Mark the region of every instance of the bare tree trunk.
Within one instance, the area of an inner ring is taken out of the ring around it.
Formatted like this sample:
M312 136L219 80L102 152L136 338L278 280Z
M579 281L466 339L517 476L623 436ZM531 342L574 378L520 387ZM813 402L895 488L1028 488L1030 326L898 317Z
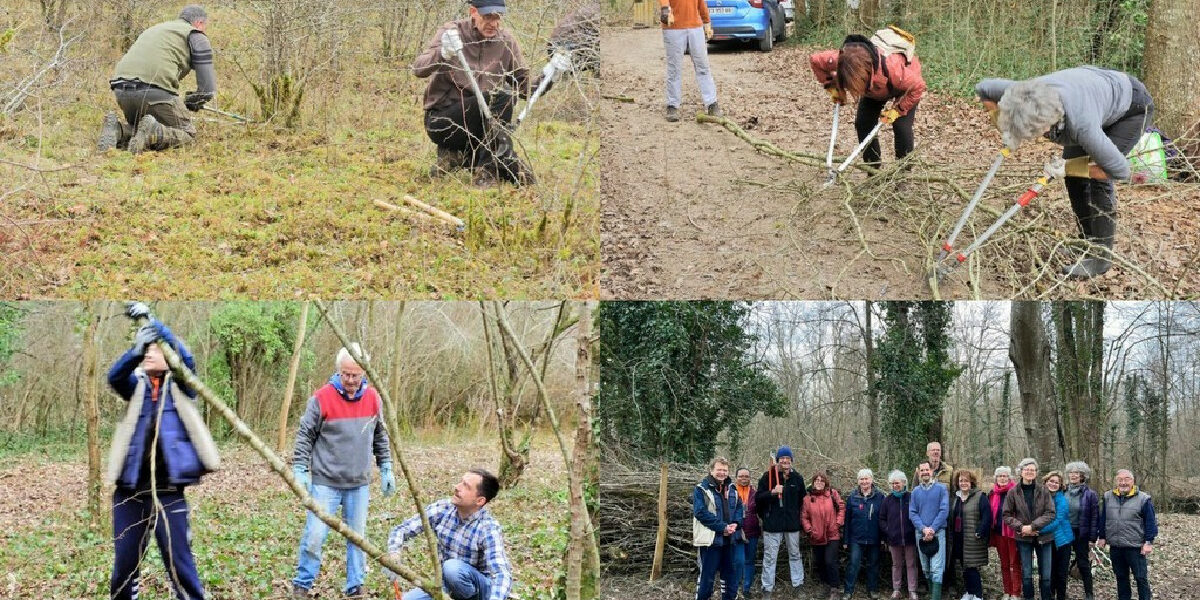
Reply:
M288 378L280 412L276 451L282 454L286 446L288 417L295 387L295 383L300 364L307 327L307 319L310 307L310 301L305 301L302 306L290 364Z
M869 452L868 463L874 468L880 468L879 439L880 426L879 419L880 406L875 378L872 301L865 301L865 323L863 334L865 361L866 388L868 405L869 425Z
M1200 121L1200 109L1195 100L1200 94L1200 55L1195 48L1195 41L1200 38L1200 19L1195 18L1200 12L1200 0L1152 0L1149 7L1145 42L1144 63L1145 82L1154 99L1156 123L1171 137L1178 137L1187 129Z
M1051 351L1041 314L1041 304L1033 301L1015 301L1011 303L1009 356L1016 372L1027 439L1035 456L1039 462L1047 464L1060 464L1064 451L1058 443L1057 427L1058 417L1054 400L1055 396L1054 381L1050 371Z
M650 582L661 578L663 557L668 531L668 518L667 514L668 498L668 465L665 461L661 466L658 499L658 524Z
M570 537L567 556L566 597L570 600L594 598L597 594L600 568L598 548L595 537L592 533L595 529L585 498L585 482L594 489L598 484L598 468L592 442L593 412L591 398L590 372L592 363L591 354L591 305L585 301L580 304L577 333L576 374L576 394L579 413L570 468L573 473L574 484L568 493L571 515ZM543 356L548 362L549 351Z
M96 336L100 320L99 305L94 302L87 302L84 307L84 312L88 322L84 340L83 353L84 375L84 393L88 447L88 508L92 530L98 532L101 528L101 494L102 490L101 471L101 458L99 434L99 420L97 374L98 370L98 352L96 346Z
M510 392L515 386L510 377L506 379L505 393L501 395L491 331L484 301L479 302L487 356L489 384L496 409L497 425L501 446L500 465L498 475L502 489L508 489L517 483L525 467L526 457L514 447L512 440L511 412Z

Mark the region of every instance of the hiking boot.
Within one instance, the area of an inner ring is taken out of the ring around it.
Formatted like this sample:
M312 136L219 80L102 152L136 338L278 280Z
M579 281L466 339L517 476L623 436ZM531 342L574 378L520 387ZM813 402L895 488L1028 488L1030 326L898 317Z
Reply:
M467 161L467 152L460 150L455 150L437 147L437 160L435 164L430 167L430 177L435 178L440 177L460 168L464 167Z
M680 115L679 108L672 106L668 106L666 112L666 120L669 122L678 122L680 119Z
M104 152L111 149L124 146L128 141L128 135L118 116L115 112L108 112L103 119L102 128L98 140L97 147L99 152Z
M706 106L706 111L708 116L715 117L721 117L723 114L717 102L714 102Z
M162 142L164 135L164 128L152 115L145 115L139 122L135 132L129 143L128 148L131 153L138 154L148 149L153 149L158 144Z
M867 595L868 599L869 600L878 600L879 596L880 595L876 592L872 591L868 591Z
M345 592L345 598L361 600L366 598L366 594L364 592L362 586L355 586Z
M841 596L841 600L851 600L853 594L849 593L843 593Z
M894 591L890 597L890 600L901 600L902 596L902 592L899 590L894 590Z
M301 586L293 584L292 592L290 597L294 600L306 599L310 598L310 590Z
M918 596L917 592L913 591L909 591L909 600L919 600L919 596Z

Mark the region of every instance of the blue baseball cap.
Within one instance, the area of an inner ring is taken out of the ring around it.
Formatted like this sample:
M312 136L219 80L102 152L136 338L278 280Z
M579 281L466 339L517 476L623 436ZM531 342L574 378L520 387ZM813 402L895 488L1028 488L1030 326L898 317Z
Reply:
M502 14L506 13L506 6L504 0L470 0L470 5L476 8L479 14L483 15L496 14Z

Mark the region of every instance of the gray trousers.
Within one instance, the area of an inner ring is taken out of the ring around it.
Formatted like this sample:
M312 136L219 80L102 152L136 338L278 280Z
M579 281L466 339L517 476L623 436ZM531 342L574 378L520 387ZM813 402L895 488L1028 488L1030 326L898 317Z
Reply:
M136 90L114 89L115 97L131 129L135 129L143 116L148 115L153 116L164 127L164 135L160 142L146 146L150 150L163 150L187 144L194 139L196 129L181 98L166 91L155 88L147 88Z
M689 29L662 29L666 58L666 102L669 107L681 107L682 97L682 64L685 50L689 52L704 105L707 106L717 101L716 85L711 73L707 52L707 44L702 27Z
M790 570L790 582L794 589L803 585L804 577L802 558L799 545L799 538L800 532L762 532L763 549L762 582L764 592L773 592L775 587L775 576L777 559L781 544L786 539Z

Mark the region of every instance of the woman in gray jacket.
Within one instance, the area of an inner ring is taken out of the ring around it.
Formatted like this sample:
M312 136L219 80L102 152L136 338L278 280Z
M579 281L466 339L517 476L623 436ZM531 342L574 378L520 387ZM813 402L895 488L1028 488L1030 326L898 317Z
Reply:
M1041 135L1062 146L1066 165L1057 175L1063 178L1083 237L1091 243L1091 249L1062 272L1073 279L1088 279L1107 272L1111 265L1111 253L1116 227L1116 197L1113 180L1128 180L1131 176L1126 156L1150 124L1153 113L1153 102L1143 83L1127 73L1091 66L1081 66L1022 81L987 79L976 85L976 92L987 109L994 114L1005 145L1012 149Z

